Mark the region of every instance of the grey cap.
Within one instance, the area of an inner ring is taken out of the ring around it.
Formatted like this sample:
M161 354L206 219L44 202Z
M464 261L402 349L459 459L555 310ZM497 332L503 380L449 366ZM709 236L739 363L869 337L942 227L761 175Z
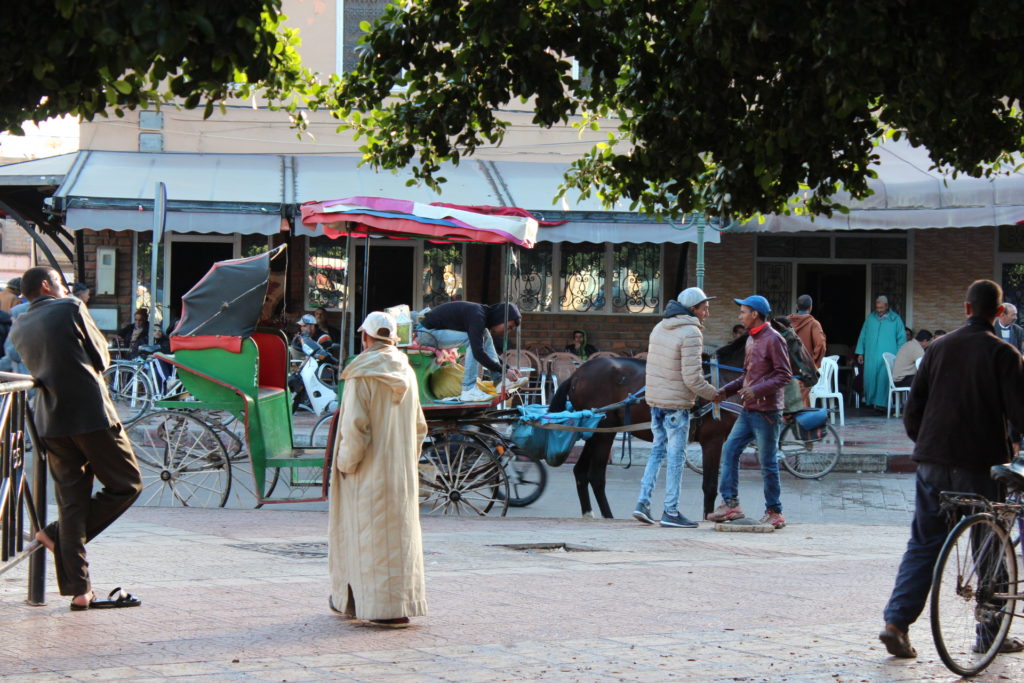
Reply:
M712 296L707 296L701 288L697 287L691 287L682 291L677 298L678 303L688 308L692 308L706 301L716 298Z

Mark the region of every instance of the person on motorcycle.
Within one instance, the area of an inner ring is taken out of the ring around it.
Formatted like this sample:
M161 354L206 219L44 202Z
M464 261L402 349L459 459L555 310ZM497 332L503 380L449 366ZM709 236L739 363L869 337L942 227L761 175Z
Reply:
M305 314L298 319L300 332L295 336L292 342L292 346L301 351L303 339L310 340L317 343L325 352L329 351L333 341L329 335L318 328L317 319L311 314Z

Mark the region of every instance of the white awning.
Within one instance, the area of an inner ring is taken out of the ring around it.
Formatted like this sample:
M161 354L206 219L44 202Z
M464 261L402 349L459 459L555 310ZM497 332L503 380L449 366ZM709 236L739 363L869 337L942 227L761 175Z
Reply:
M782 232L840 230L869 230L996 226L1014 224L1024 218L1024 173L1014 173L995 176L989 179L960 175L956 178L928 168L933 165L925 148L911 146L905 139L897 142L889 140L876 148L880 163L873 167L878 177L867 182L874 194L862 200L853 200L844 192L835 198L851 210L846 214L835 212L831 218L775 215L766 216L764 222L750 221L729 232Z
M274 234L281 230L281 207L286 202L284 186L288 157L260 154L191 154L82 151L54 196L66 212L65 224L70 229L149 231L153 226L152 206L157 183L163 182L167 189L167 230L179 232L190 231L208 233Z
M525 208L542 221L569 221L558 227L541 227L538 240L568 242L637 242L680 243L697 241L696 229L656 222L622 207L604 208L598 199L575 200L575 191L558 200L554 199L567 167L563 163L469 160L440 172L448 181L437 194L424 186L406 186L412 175L408 170L378 173L360 164L357 157L254 154L203 154L85 151L72 155L0 167L0 179L23 184L35 163L39 179L61 177L43 174L45 164L68 169L52 200L56 209L65 212L69 229L151 230L155 183L164 182L168 190L167 223L169 230L224 233L271 234L281 231L283 218L294 215L296 204L348 196L382 196L424 203L442 202L463 205ZM833 230L971 227L1011 224L1024 218L1024 174L1016 173L991 179L951 178L930 170L927 153L904 142L889 142L879 147L878 178L868 182L876 194L862 201L846 201L851 213L817 218L772 215L737 227L736 232L777 232ZM719 242L719 232L706 230L705 242ZM296 234L309 234L298 225Z
M77 157L77 153L69 153L55 156L13 163L0 166L0 186L60 185Z

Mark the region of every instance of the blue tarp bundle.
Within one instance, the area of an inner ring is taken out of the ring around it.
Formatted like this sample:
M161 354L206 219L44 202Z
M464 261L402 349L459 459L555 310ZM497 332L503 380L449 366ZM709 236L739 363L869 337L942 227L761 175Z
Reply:
M545 461L549 466L558 466L564 463L578 438L589 439L593 432L580 432L546 429L526 423L533 422L588 428L596 427L604 417L604 413L598 413L591 410L574 411L570 410L554 413L547 412L549 406L539 405L518 406L520 414L519 422L514 426L511 435L511 440L528 455Z

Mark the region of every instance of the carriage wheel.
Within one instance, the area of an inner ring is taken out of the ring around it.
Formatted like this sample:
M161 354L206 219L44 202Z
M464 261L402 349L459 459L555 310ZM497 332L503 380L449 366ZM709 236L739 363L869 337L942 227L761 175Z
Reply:
M257 510L263 506L256 494L255 481L251 459L244 442L244 432L240 434L231 427L241 428L241 423L236 421L233 415L226 411L197 411L192 414L205 423L216 433L227 453L231 464L232 484L227 507L236 508L253 507ZM278 480L278 468L267 469L266 475L264 500L271 496Z
M154 390L149 378L140 366L121 364L113 364L104 371L102 375L111 399L116 408L122 424L129 424L145 413L152 405L154 398Z
M172 411L159 411L144 415L126 428L142 473L143 491L139 498L139 504L159 506L223 507L227 502L232 480L231 461L221 439L207 424L187 413Z
M804 479L818 479L823 477L834 469L842 453L841 439L833 427L827 424L821 428L821 438L814 440L801 440L796 434L795 423L787 426L780 435L779 452L783 456L781 463L794 476Z
M486 425L462 424L457 427L443 429L449 439L453 435L463 435L463 438L474 438L492 451L501 461L509 486L509 505L513 507L525 507L537 501L545 490L547 482L547 471L542 462L525 454L520 449L505 438L501 433Z
M419 463L420 495L421 510L426 514L460 515L466 514L506 516L509 503L509 483L501 462L480 439L471 434L440 430L429 434L423 446Z

